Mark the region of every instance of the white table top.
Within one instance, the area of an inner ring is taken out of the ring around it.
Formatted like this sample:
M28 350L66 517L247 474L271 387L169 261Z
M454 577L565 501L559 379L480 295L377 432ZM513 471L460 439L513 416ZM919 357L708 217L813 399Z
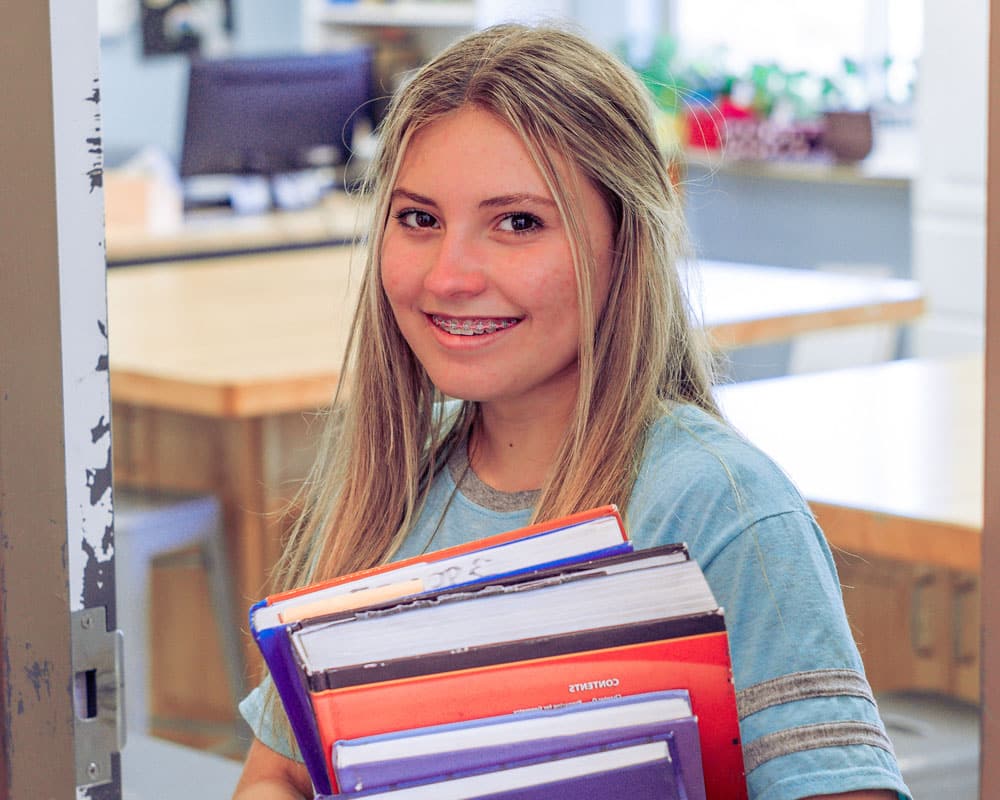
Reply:
M984 379L981 355L947 360L911 359L855 368L740 383L717 388L717 398L731 422L784 469L815 509L822 508L831 520L837 520L836 531L824 524L831 541L848 549L974 571L979 569L983 512Z

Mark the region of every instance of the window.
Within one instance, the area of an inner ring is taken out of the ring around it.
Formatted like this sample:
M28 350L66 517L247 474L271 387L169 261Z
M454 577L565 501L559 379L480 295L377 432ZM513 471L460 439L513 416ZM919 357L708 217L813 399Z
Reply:
M906 104L911 100L922 36L922 7L916 0L838 0L834 2L791 3L780 0L631 0L629 10L633 41L649 49L652 45L638 31L667 30L678 40L682 60L707 62L733 73L745 72L753 64L776 63L785 70L804 71L831 78L843 75L845 57L858 65L867 101L879 106Z

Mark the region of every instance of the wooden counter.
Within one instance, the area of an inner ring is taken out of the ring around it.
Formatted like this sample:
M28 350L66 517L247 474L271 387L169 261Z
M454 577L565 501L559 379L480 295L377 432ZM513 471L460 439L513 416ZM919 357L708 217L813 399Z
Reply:
M221 256L348 243L357 240L363 228L367 206L356 198L340 192L326 194L319 204L305 209L248 215L235 214L228 208L188 211L178 225L154 232L141 225L110 224L106 237L106 256L108 264L113 266L171 261L210 256Z

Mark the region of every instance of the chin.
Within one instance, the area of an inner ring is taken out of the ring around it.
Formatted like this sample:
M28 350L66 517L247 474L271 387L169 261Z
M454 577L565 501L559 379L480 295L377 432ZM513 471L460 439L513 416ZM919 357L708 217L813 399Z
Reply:
M450 398L472 401L481 401L490 399L496 387L496 381L479 374L474 374L470 369L442 368L437 365L432 365L430 370L425 363L424 367L429 378L438 391Z
M496 392L477 384L478 382L470 381L467 377L463 380L435 380L432 374L431 379L435 387L446 397L471 402L487 402L496 399Z

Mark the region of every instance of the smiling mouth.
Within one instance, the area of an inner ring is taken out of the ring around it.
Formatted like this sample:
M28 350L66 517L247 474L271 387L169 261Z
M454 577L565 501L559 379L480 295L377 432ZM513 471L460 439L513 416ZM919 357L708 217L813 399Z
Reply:
M434 325L445 332L452 335L467 336L473 336L496 333L498 331L508 329L520 323L520 318L455 318L432 314L430 318Z

